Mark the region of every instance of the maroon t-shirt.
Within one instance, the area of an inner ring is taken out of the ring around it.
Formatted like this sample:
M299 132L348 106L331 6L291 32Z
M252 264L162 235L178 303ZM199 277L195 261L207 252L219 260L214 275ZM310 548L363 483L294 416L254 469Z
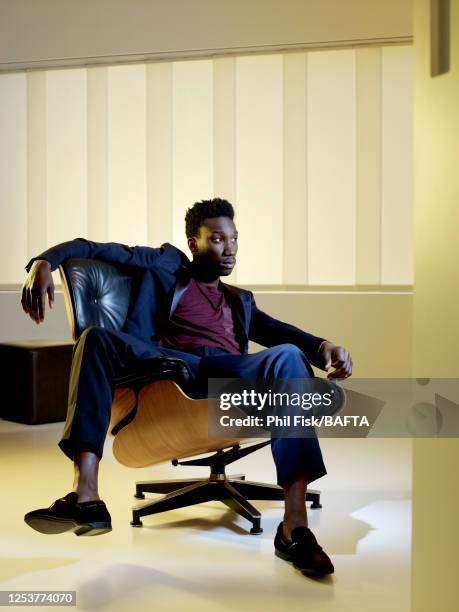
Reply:
M241 354L240 348L235 336L234 325L231 309L225 300L225 296L220 282L218 287L210 287L192 278L189 285L182 295L172 316L165 334L158 344L161 346L186 351L187 349L205 345L221 348L229 353Z

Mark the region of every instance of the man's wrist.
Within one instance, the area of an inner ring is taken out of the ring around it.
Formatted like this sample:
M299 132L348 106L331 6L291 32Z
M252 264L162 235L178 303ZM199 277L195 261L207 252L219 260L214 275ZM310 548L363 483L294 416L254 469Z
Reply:
M32 258L25 267L26 272L29 273L33 270L35 274L39 269L46 269L50 274L53 270L52 264L49 260L41 258Z
M37 266L43 264L43 263L46 264L48 269L51 269L51 262L45 259L36 259L35 261L34 259L32 266Z
M325 344L334 344L326 340L323 340L320 344L317 350L318 354L319 353L323 350Z

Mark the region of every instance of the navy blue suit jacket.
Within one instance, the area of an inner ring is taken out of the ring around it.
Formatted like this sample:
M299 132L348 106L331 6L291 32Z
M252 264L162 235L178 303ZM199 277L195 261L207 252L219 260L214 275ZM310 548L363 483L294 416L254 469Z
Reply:
M138 272L138 280L124 328L125 331L145 341L158 342L165 332L171 313L171 308L177 287L185 285L190 276L190 261L186 255L170 243L165 243L159 248L140 246L131 247L118 243L100 243L80 238L54 246L30 260L26 267L27 272L35 259L44 259L50 262L51 270L55 270L66 258L88 258L101 260L111 263L135 267ZM226 299L232 310L235 326L235 332L243 354L248 353L248 341L251 340L265 347L269 347L284 343L291 343L299 347L313 365L318 365L318 349L324 339L305 332L294 326L276 319L261 311L257 306L252 292L222 282Z

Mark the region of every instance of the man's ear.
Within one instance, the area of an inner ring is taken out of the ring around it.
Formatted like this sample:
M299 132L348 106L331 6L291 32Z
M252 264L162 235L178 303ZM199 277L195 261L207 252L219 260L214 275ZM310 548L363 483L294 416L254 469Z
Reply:
M189 237L187 240L189 249L193 255L197 254L198 252L197 242L195 237Z

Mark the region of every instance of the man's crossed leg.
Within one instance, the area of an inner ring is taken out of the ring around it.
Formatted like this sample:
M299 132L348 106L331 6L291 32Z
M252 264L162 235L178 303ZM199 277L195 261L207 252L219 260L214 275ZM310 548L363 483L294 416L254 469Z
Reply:
M74 478L73 491L55 502L50 508L29 512L24 518L30 526L43 533L58 533L71 530L78 535L97 535L111 530L111 520L107 509L98 492L98 468L110 420L115 377L124 371L132 369L139 360L160 356L173 356L184 360L189 366L194 378L202 384L209 378L243 378L247 379L268 378L308 378L314 375L311 367L302 351L292 344L281 344L253 354L235 355L216 350L212 355L202 356L148 344L124 332L111 331L101 327L90 327L83 332L75 346L70 380L68 412L60 447L74 463ZM276 553L303 571L324 574L333 572L333 565L308 528L305 499L307 484L327 473L316 436L307 438L271 438L271 448L276 467L278 484L283 487L285 499L284 520L280 523L275 540Z

